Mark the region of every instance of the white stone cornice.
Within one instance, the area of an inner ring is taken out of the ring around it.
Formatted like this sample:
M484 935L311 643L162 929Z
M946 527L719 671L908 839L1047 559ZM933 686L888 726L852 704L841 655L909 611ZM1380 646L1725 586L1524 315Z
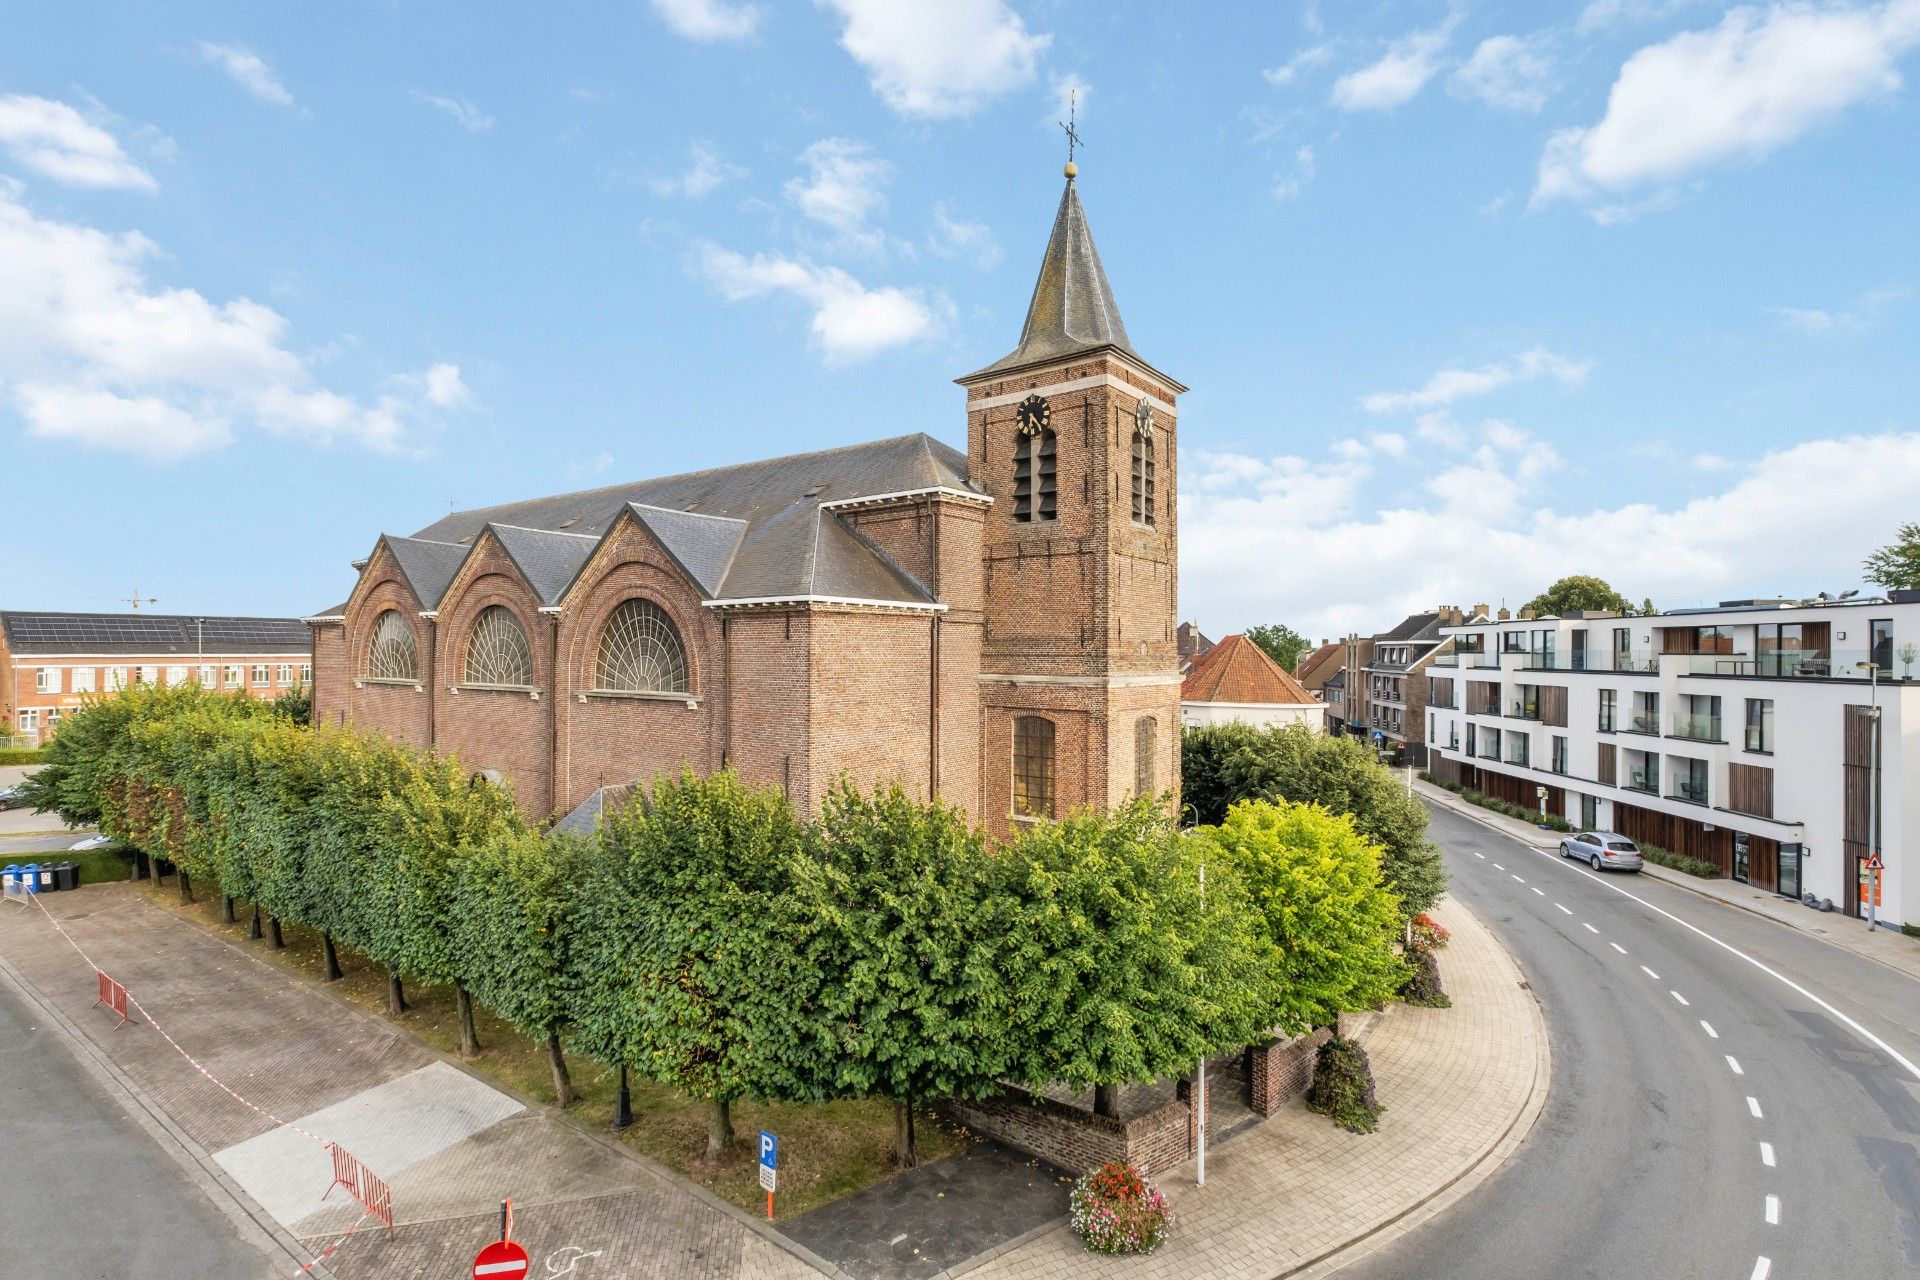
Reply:
M1160 675L1144 674L1100 676L1073 676L1017 675L1005 673L980 673L976 679L983 684L1006 684L1020 686L1044 686L1098 688L1119 688L1177 686L1184 681L1178 673Z
M1125 381L1110 373L1104 373L983 398L968 400L967 412L992 409L1018 403L1031 394L1059 395L1095 387L1109 386L1135 399L1142 399L1159 410L1171 415L1177 415L1177 411L1171 403L1136 385Z

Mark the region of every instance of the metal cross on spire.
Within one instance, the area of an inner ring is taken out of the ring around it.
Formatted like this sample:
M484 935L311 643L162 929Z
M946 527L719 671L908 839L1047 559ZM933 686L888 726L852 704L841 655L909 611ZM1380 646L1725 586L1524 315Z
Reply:
M1059 123L1065 133L1069 144L1069 152L1067 164L1067 173L1070 178L1076 171L1074 164L1074 152L1076 147L1083 147L1084 143L1078 134L1076 126L1077 106L1077 91L1070 91L1069 109L1069 121Z

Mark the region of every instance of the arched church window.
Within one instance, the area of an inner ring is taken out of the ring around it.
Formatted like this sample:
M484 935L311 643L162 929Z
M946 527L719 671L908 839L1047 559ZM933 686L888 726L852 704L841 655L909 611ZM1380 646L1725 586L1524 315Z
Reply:
M368 651L366 669L368 678L376 680L412 681L418 679L418 666L416 640L412 629L397 609L387 609L380 614L374 626Z
M660 692L685 693L689 691L686 656L681 638L665 611L651 601L636 598L625 601L614 610L603 629L596 659L595 690L606 692Z
M1137 718L1135 728L1135 748L1136 762L1135 795L1148 796L1157 793L1157 721L1153 716Z
M1035 715L1015 718L1013 741L1013 811L1017 816L1049 818L1054 817L1055 743L1055 727L1052 721Z
M1132 518L1135 522L1148 525L1155 524L1155 447L1153 437L1137 429L1133 434L1132 451Z
M1014 518L1021 522L1057 519L1057 456L1056 435L1051 428L1042 428L1031 436L1023 432L1017 438L1015 457Z
M533 685L533 670L530 649L525 633L512 612L503 606L486 607L479 615L468 634L463 667L462 682L474 685L526 688Z

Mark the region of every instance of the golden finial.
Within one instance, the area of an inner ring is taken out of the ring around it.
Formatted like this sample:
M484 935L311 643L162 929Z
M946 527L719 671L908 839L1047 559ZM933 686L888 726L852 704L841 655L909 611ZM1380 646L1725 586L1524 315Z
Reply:
M1077 176L1077 167L1073 159L1075 146L1085 146L1076 129L1077 101L1077 90L1070 90L1070 104L1069 121L1060 124L1067 137L1069 145L1069 154L1064 170L1065 177L1070 181Z

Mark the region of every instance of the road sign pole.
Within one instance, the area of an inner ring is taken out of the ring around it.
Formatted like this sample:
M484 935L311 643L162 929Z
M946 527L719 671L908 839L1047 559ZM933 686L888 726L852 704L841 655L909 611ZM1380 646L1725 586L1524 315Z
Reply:
M774 1197L777 1181L778 1140L771 1132L763 1130L759 1132L759 1181L767 1196L767 1219L770 1223L774 1218Z

